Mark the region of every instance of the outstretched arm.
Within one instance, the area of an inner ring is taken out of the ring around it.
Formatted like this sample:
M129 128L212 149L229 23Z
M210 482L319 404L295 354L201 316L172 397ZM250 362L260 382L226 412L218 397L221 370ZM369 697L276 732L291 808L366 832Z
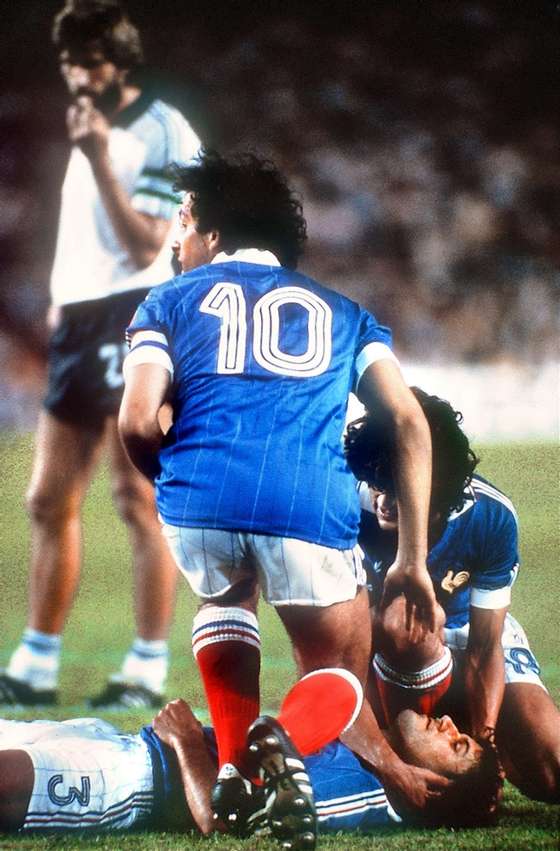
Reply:
M211 791L216 779L216 769L208 751L202 728L189 706L183 699L177 699L167 704L154 719L153 726L156 735L175 752L181 774L187 805L197 826L204 835L211 833L214 829L211 807Z
M405 382L397 365L391 359L384 359L371 364L362 376L358 388L358 396L368 410L375 411L386 421L388 430L393 436L395 451L394 473L399 519L397 556L386 577L383 602L387 603L401 592L405 595L407 603L407 628L411 629L422 624L434 632L436 621L436 598L426 566L428 525L431 482L431 441L429 427L419 404Z

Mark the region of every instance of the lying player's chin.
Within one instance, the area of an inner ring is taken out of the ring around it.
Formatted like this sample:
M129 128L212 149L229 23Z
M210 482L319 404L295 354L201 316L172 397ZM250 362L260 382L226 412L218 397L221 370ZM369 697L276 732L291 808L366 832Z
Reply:
M380 529L385 532L398 532L398 517L393 517L389 518L383 515L378 511L376 511L376 516L378 523Z

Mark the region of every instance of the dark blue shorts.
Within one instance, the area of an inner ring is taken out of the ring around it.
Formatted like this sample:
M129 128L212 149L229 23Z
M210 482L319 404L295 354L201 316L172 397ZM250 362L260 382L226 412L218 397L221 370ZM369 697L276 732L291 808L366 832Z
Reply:
M93 428L102 428L106 417L117 414L123 390L122 364L127 350L124 335L137 306L150 290L144 288L111 296L107 298L67 305L62 308L62 317L49 342L48 365L48 384L44 405L47 410L59 419Z

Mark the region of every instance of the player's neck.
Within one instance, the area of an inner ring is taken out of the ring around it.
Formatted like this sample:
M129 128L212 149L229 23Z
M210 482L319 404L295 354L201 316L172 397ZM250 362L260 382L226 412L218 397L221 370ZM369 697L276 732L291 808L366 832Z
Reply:
M112 115L115 115L119 113L129 106L135 101L137 100L141 93L141 89L137 86L131 85L124 85L121 90L121 96L118 104Z
M438 543L442 536L447 524L447 520L443 518L440 513L430 521L428 533L428 544L430 549Z

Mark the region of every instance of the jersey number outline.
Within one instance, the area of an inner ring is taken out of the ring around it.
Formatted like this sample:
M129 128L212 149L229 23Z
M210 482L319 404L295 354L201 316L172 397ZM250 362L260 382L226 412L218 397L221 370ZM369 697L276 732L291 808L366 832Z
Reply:
M521 675L526 674L528 670L539 676L540 674L540 667L531 651L524 647L510 647L507 652L508 660L512 665L515 672Z
M89 805L91 794L91 784L89 776L81 776L81 790L74 785L69 786L67 795L59 795L56 791L56 787L63 783L63 774L52 775L48 782L47 789L50 800L55 804L59 806L67 806L77 800L81 807L85 807Z
M265 294L255 304L253 310L253 335L252 348L255 361L264 369L276 374L305 378L320 375L328 369L332 354L332 311L329 305L313 293L300 287L292 286L275 289ZM216 316L221 320L217 367L218 374L242 374L245 368L247 335L247 307L242 287L238 284L221 282L214 285L200 304L199 311ZM281 350L279 344L281 321L280 311L283 306L297 304L308 312L307 329L308 333L307 350L301 354L293 355Z
M124 379L122 374L122 370L124 359L128 352L128 347L126 343L119 344L115 343L107 343L99 347L98 355L101 360L106 362L106 369L104 375L105 384L111 389L118 389L124 385Z

